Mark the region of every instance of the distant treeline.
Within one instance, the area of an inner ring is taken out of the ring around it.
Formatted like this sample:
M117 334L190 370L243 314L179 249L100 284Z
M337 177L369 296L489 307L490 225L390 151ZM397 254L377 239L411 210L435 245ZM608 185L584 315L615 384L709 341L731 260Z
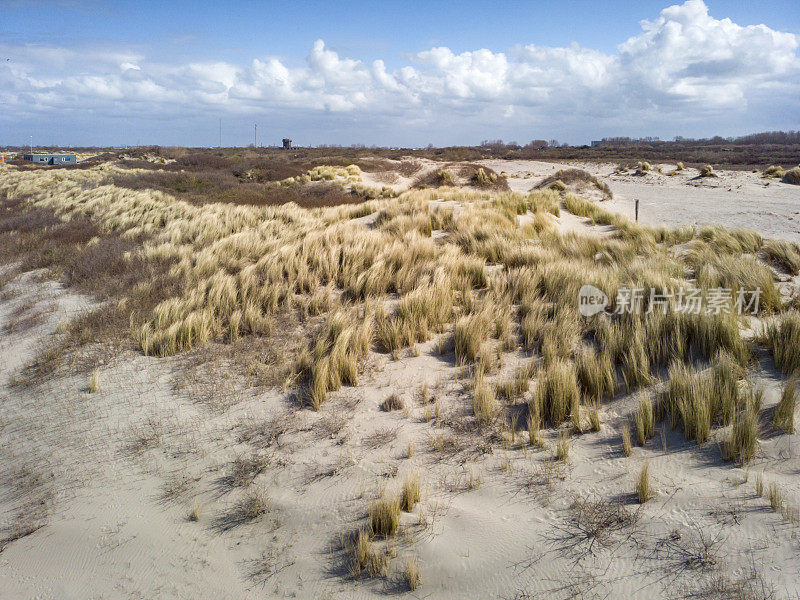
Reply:
M215 163L224 164L241 161L243 151L249 158L274 156L278 161L270 161L273 167L278 162L283 172L286 162L296 163L289 170L293 175L299 165L355 163L361 158L373 157L395 159L409 156L446 161L474 161L484 159L577 160L617 162L624 166L631 166L640 160L655 162L683 162L689 166L708 164L739 168L759 168L775 164L790 168L800 164L800 131L770 131L737 137L694 139L680 137L667 141L652 137L639 138L621 137L603 138L598 145L583 145L573 146L554 140L533 140L523 145L514 141L506 143L501 140L485 140L478 146L427 147L422 149L371 147L356 145L346 147L333 145L291 149L242 147L222 148L196 148L141 146L125 150L124 154L135 157L147 154L177 159L180 167L219 167ZM78 152L101 152L100 160L108 160L118 153L107 148L71 148ZM29 149L9 147L7 151L26 151Z

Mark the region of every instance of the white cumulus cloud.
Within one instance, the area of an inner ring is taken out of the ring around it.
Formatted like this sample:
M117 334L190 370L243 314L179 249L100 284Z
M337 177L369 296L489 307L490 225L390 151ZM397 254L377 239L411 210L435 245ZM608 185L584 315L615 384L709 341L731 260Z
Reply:
M278 111L285 119L308 120L350 116L385 130L413 122L432 134L440 127L485 125L520 132L549 123L552 132L560 122L566 131L594 131L622 132L626 123L660 126L669 118L677 125L707 120L720 129L732 126L747 130L781 122L774 107L781 107L785 114L800 114L800 61L798 36L762 25L740 26L726 18L714 18L702 0L689 0L683 4L666 7L655 19L641 22L641 33L619 44L615 53L606 53L574 44L564 47L518 46L500 51L485 49L456 53L444 46L412 54L407 64L390 71L382 59L368 63L341 55L317 39L303 64L293 64L277 56L255 57L250 63L202 62L178 64L132 51L81 51L67 48L1 45L2 55L14 58L0 65L0 100L6 108L4 119L14 112L32 117L51 114L54 110L91 112L108 117L155 115L162 117L207 113L240 115Z

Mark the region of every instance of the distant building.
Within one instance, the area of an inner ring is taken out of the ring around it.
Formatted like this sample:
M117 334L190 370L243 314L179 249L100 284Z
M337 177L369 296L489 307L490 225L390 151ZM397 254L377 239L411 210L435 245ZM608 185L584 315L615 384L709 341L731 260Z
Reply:
M288 138L283 138L282 141L282 145L284 149L288 149L291 148L292 140Z
M590 142L591 147L595 147L603 145L602 144L602 140L594 140Z
M27 154L23 156L23 160L30 161L38 164L53 165L77 164L77 156L74 154L54 154L36 153L34 154Z

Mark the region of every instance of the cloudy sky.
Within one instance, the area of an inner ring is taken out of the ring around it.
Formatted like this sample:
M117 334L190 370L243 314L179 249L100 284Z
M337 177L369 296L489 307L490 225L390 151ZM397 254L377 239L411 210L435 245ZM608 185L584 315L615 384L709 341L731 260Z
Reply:
M800 4L796 0L755 2L690 0L678 5L652 1L460 2L228 2L28 1L6 0L0 10L0 145L22 144L61 145L218 145L220 118L223 122L223 145L244 145L253 142L253 123L259 123L259 143L274 144L287 135L302 145L363 143L390 146L473 144L489 138L524 143L537 137L579 143L608 136L701 137L800 127Z

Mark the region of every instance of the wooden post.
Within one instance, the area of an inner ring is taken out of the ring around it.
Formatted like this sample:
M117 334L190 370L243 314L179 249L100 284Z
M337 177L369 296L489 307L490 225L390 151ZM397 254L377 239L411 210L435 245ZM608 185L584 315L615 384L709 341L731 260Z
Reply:
M639 210L639 199L635 199L635 218L636 222L638 222Z

